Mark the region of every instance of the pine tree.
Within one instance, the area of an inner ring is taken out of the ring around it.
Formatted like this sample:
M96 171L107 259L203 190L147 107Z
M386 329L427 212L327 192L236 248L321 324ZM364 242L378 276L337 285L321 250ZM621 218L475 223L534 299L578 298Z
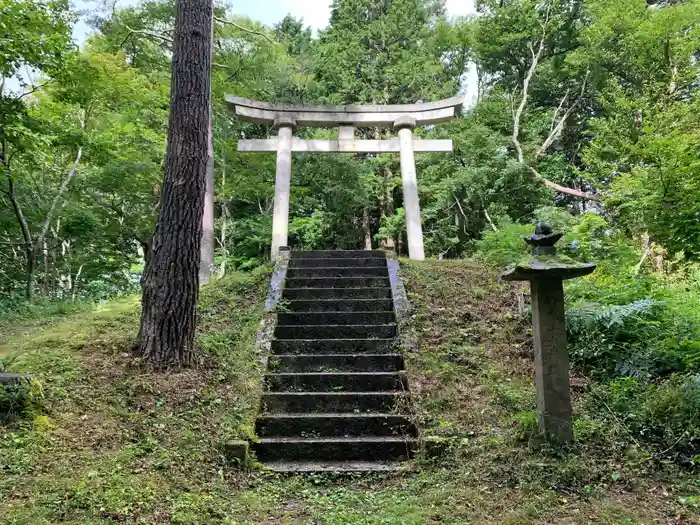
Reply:
M142 280L143 292L141 322L139 337L139 352L149 364L157 368L186 365L192 362L198 297L202 222L207 168L211 94L212 0L177 0L173 50L169 126L164 181L158 219L152 243L150 262Z

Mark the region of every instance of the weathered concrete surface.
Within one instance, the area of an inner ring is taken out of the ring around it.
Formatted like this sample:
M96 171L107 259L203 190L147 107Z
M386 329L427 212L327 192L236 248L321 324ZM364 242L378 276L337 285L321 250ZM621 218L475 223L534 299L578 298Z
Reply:
M563 281L592 273L597 267L593 264L581 263L564 256L558 257L555 245L563 235L544 223L537 223L535 233L525 238L526 242L533 247L532 257L521 262L502 275L503 280L526 280L531 282L533 336L535 357L537 401L539 414L539 430L547 438L558 443L570 443L573 438L568 353L567 346Z
M418 125L431 125L447 121L455 117L461 110L464 100L463 95L439 101L420 104L398 105L361 105L349 106L295 105L274 104L227 95L226 99L236 115L243 120L260 124L270 125L281 116L287 116L294 119L301 126L326 127L339 124L360 127L390 127L399 118L409 115L415 119Z
M531 284L533 332L537 397L539 416L539 426L549 439L562 443L570 443L573 437L572 428L572 409L570 393L569 368L565 322L565 307L562 279L534 279Z
M411 260L425 260L419 198L418 193L412 130L410 126L404 126L399 129L400 155L405 215L409 254Z
M502 275L502 280L515 281L532 280L538 278L557 278L561 280L566 280L584 276L593 272L596 268L596 264L585 263L581 263L551 256L534 256L530 259L524 260Z
M29 374L7 373L0 373L0 385L9 385L18 383L22 381L27 381L31 378Z
M290 252L288 247L282 246L280 251L270 278L270 283L268 291L268 295L266 300L265 307L265 312L274 312L276 306L281 299L284 287L284 283L289 265Z
M399 140L354 140L350 139L330 140L307 140L294 138L292 142L292 152L327 153L346 153L350 154L361 153L400 153L400 147ZM276 152L278 148L278 138L252 139L238 141L238 152ZM450 152L454 149L452 139L428 140L413 138L413 148L415 152Z
M277 148L276 174L271 253L272 261L277 258L280 247L288 245L288 230L291 180L292 152L293 125L284 122L278 129Z
M258 332L256 336L256 353L260 358L263 368L267 367L268 356L270 355L272 347L272 341L274 337L274 332L277 320L275 310L282 297L287 269L288 269L290 253L288 247L284 246L280 251L270 278L270 283L265 304L265 312L259 325Z
M399 326L410 318L412 308L407 296L407 294L403 283L399 275L399 261L395 259L389 258L387 262L388 266L390 283L392 291L393 304Z

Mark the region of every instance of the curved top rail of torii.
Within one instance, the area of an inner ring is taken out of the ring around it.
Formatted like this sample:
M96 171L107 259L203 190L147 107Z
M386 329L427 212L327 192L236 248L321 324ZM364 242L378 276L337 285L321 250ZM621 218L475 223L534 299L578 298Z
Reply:
M337 125L344 125L356 127L390 127L403 118L412 118L417 126L432 125L448 121L459 114L464 103L465 95L460 95L439 101L424 103L397 105L300 105L276 104L248 99L226 94L225 99L238 117L245 121L261 124L273 125L281 121L294 121L297 126L326 127Z

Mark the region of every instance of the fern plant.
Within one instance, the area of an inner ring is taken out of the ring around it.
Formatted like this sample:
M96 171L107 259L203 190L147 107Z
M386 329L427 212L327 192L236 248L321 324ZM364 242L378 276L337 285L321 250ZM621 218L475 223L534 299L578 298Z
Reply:
M627 304L609 306L597 303L581 303L567 311L567 325L571 347L570 355L573 362L596 374L611 375L616 372L625 376L623 363L629 363L630 356L649 348L659 339L662 332L661 325L664 303L648 298Z

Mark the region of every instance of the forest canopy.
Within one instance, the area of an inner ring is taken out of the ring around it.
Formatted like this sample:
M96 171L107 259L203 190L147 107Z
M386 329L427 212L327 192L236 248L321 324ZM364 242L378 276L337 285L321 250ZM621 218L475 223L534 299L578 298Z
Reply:
M392 104L436 100L464 91L470 63L479 73L479 99L453 122L421 131L427 137L454 139L455 153L418 154L418 175L427 255L444 258L468 257L489 244L483 235L499 232L503 240L520 226L543 218L569 229L584 229L590 237L577 239L582 246L614 244L616 252L589 252L593 257L627 257L643 271L677 271L700 257L700 193L698 72L700 4L696 1L594 0L479 0L475 17L449 18L443 2L432 0L335 0L327 28L316 33L289 14L272 28L237 15L235 8L216 7L212 83L217 267L251 268L268 259L274 188L274 155L237 153L238 138L265 138L275 133L266 127L237 121L224 102L224 93L277 102L353 104L360 103ZM0 15L12 38L0 38L2 182L0 193L0 289L5 297L90 298L107 297L135 289L148 252L159 200L167 126L174 3L154 0L85 17L61 0L3 2ZM407 253L398 154L346 156L294 154L289 242L297 249L381 247ZM89 21L90 35L79 46L71 32L80 17ZM329 138L330 131L299 129L300 136ZM390 135L391 130L364 130L372 139Z

